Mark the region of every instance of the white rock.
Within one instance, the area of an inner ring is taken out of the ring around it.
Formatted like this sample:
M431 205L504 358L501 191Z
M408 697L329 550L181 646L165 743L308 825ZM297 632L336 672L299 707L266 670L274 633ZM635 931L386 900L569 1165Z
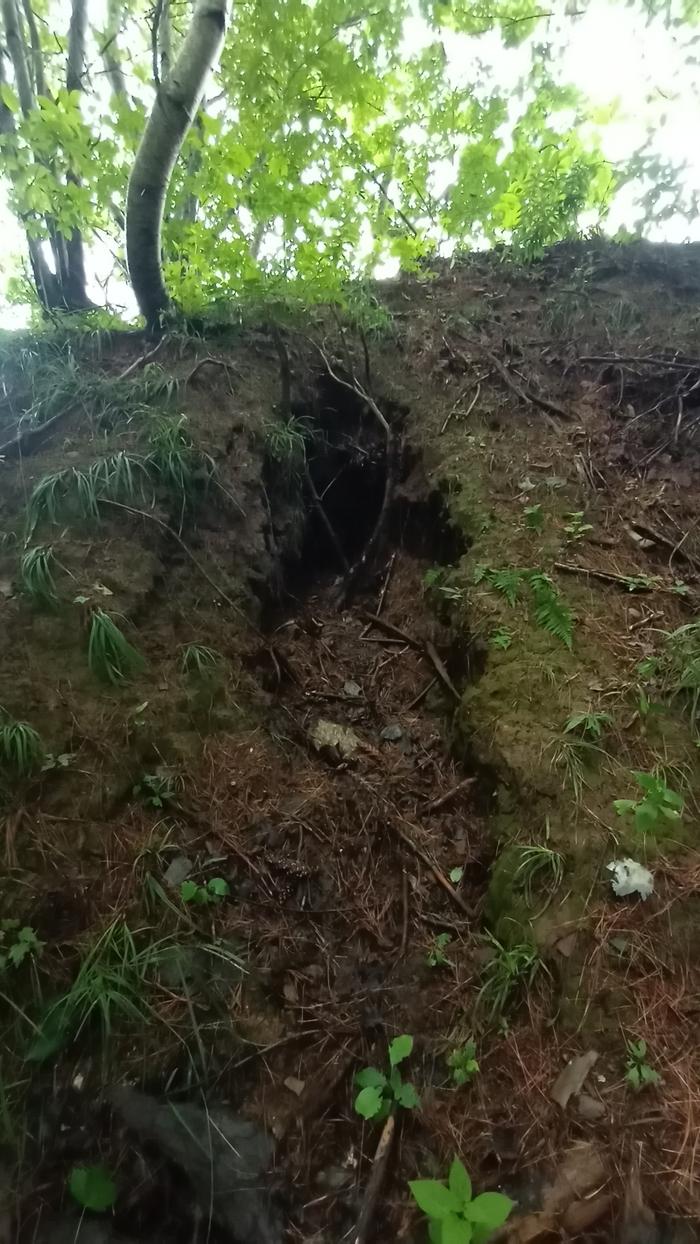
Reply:
M607 866L608 871L612 874L611 882L614 893L622 898L637 893L644 901L654 892L654 882L653 875L647 868L630 858L621 860L611 861Z

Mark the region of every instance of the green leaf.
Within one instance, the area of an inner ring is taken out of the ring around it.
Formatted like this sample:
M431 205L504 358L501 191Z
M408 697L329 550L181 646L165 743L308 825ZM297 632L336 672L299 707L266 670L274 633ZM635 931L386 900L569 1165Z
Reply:
M355 1076L355 1083L358 1088L374 1087L383 1089L387 1084L387 1078L382 1072L375 1068L371 1067L367 1067L358 1072Z
M196 902L199 892L201 888L198 884L191 880L186 880L181 883L180 890L180 896L184 903L189 903Z
M209 880L207 887L208 891L213 895L220 898L228 896L230 892L230 887L226 880L220 877L214 877Z
M395 1038L390 1044L388 1050L390 1066L395 1068L411 1054L413 1047L414 1041L411 1035L404 1034Z
M420 1107L420 1100L414 1086L409 1083L404 1083L396 1095L396 1100L398 1104L407 1109L414 1109Z
M116 1186L107 1170L101 1166L78 1166L71 1170L68 1182L69 1191L77 1202L85 1209L97 1212L103 1212L112 1207L116 1199Z
M10 85L3 82L0 86L0 98L7 109L13 113L18 113L20 106L19 99L16 93Z
M451 1214L441 1220L441 1244L471 1244L473 1232L472 1224L462 1217Z
M363 1088L357 1096L354 1103L354 1110L362 1117L369 1120L377 1116L382 1108L383 1102L383 1096L378 1087L370 1085Z
M460 883L463 877L464 871L464 867L455 867L450 871L449 876L450 881L455 885Z
M496 1192L485 1192L475 1198L464 1211L472 1222L493 1230L502 1225L508 1218L515 1204L512 1200L503 1194Z
M420 1209L427 1215L432 1218L444 1219L448 1214L458 1214L461 1207L457 1199L449 1190L444 1183L434 1180L418 1180L409 1182L409 1187L414 1198Z
M463 1164L459 1159L455 1157L450 1167L449 1176L449 1187L451 1192L465 1205L472 1200L472 1186L470 1177Z
M633 812L636 807L636 802L629 799L618 799L613 801L613 805L614 809L619 816L627 813Z

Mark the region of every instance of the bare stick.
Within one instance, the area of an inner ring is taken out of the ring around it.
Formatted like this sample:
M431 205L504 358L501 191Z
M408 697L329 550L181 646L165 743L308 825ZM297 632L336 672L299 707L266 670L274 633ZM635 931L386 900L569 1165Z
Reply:
M462 391L454 404L448 413L438 433L443 434L448 426L453 416L466 395L473 386L468 384ZM476 382L476 391L463 417L466 420L477 402L480 395L481 381L486 378L487 373Z
M390 1114L386 1120L376 1149L362 1207L360 1212L354 1244L366 1244L371 1226L380 1192L386 1175L387 1166L395 1135L396 1126L394 1114Z
M631 592L639 593L646 592L657 592L677 595L673 588L651 581L646 582L643 576L626 576L597 570L571 564L555 562L554 567L562 572L580 575L621 587Z
M476 777L472 776L462 780L448 791L442 795L428 802L424 809L428 812L432 812L436 811L444 806L459 794L471 788L476 782Z
M218 367L224 369L227 373L231 373L238 378L240 378L239 372L233 365L224 360L211 356L206 356L197 362L185 379L185 384L191 383L197 375L201 369L208 365Z
M426 641L424 648L427 657L433 665L438 676L444 685L454 698L459 701L461 697L450 677L445 666L431 641Z
M382 631L394 640L402 642L414 649L420 651L423 649L423 644L419 641L409 635L404 631L375 614L365 611L361 611L361 617L369 624Z
M380 594L376 612L377 616L381 614L383 607L386 595L392 575L397 554L395 550L391 555L388 567L382 588Z
M546 412L568 420L572 417L570 413L557 403L542 397L533 390L527 386L521 386L517 383L508 369L494 354L487 352L487 356L493 364L498 373L506 384L519 399L527 403L536 405Z
M305 461L305 477L314 505L339 561L345 573L349 573L350 567L337 534L330 521L314 483L307 463Z
M390 828L400 839L429 869L438 883L456 904L467 916L472 917L474 913L461 897L427 851L421 847L402 829L396 824L390 821Z

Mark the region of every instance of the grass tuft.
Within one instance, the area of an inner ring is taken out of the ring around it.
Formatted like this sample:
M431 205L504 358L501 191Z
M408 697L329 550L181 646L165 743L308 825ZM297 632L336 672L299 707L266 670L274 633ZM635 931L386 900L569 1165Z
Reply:
M92 612L88 648L88 663L92 672L103 681L117 685L124 681L129 674L139 672L144 666L143 658L125 637L112 617L100 608Z
M41 768L45 758L45 750L40 736L36 730L27 723L14 720L7 715L0 719L0 766L8 776L17 781L23 781L35 775Z
M203 679L210 675L223 661L221 654L216 650L197 644L189 644L183 646L181 650L180 666L182 674L199 677Z
M58 599L52 572L55 563L55 559L52 546L36 546L26 550L22 557L20 567L20 578L22 590L36 605L52 606L56 604Z

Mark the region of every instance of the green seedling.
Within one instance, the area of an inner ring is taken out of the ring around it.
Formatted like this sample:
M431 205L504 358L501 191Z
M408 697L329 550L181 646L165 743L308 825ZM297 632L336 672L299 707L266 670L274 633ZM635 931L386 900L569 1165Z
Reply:
M213 474L213 462L194 448L186 428L187 420L182 414L179 418L162 417L157 420L149 438L150 452L146 460L147 465L154 470L166 488L177 495L183 503L189 498L193 490L197 473L200 468L206 468Z
M144 666L144 660L134 647L129 643L111 615L99 608L94 610L91 617L88 646L88 663L91 671L102 681L117 685L124 681L130 674L139 672Z
M190 880L182 881L180 888L180 896L183 902L195 906L205 906L218 903L230 894L230 888L227 882L221 877L213 877L204 886Z
M146 805L156 809L161 809L167 805L176 802L177 796L177 780L170 774L162 772L158 773L144 774L138 783L134 786L132 792L134 797L138 798Z
M626 1064L625 1080L636 1093L647 1087L659 1085L661 1081L661 1077L646 1061L648 1051L646 1042L642 1039L636 1041L627 1042L627 1052L628 1056Z
M368 1066L355 1075L355 1085L360 1090L355 1099L354 1109L363 1119L380 1121L385 1119L398 1107L414 1109L419 1107L420 1101L413 1084L403 1082L398 1067L411 1054L413 1047L413 1037L405 1034L395 1038L388 1046L389 1075L375 1068Z
M200 679L207 679L221 663L223 659L220 653L213 649L199 644L190 644L182 647L180 662L180 667L183 674L196 677Z
M513 640L513 636L512 632L505 628L501 627L495 630L489 638L489 646L495 649L506 651L511 645Z
M52 571L55 564L55 559L52 546L36 546L25 551L22 557L20 567L20 578L22 589L34 604L51 607L57 603L57 595Z
M450 934L443 932L435 936L427 954L427 963L429 967L453 966L450 961L444 953L451 940Z
M43 743L37 731L27 723L13 720L6 716L0 718L0 768L9 777L16 781L25 781L39 772L42 768L46 755Z
M423 579L424 588L426 595L435 594L442 598L456 603L463 600L463 590L446 581L449 571L442 567L431 567L425 573Z
M564 525L564 530L569 538L569 542L577 542L583 539L586 533L593 530L593 525L584 521L584 511L568 512L564 517L569 521Z
M447 1182L432 1180L415 1180L408 1183L415 1202L429 1219L429 1238L432 1244L484 1244L496 1230L506 1222L515 1204L506 1195L496 1192L486 1192L473 1197L471 1180L462 1162L455 1157L450 1168Z
M37 938L36 931L30 926L21 927L18 920L6 918L0 921L0 972L4 972L8 967L19 968L26 959L37 957L42 951L44 944Z
M659 827L662 819L672 822L678 822L681 818L684 807L684 800L680 794L668 787L663 778L655 774L634 771L633 776L643 792L643 798L639 800L621 799L613 801L613 807L618 815L632 814L635 827L640 833L654 833Z
M525 526L529 529L538 532L542 531L544 524L544 514L542 504L533 504L535 505L526 506L523 511Z
M71 1171L68 1180L68 1189L74 1199L82 1208L95 1212L105 1212L113 1206L117 1193L116 1186L109 1172L103 1166L74 1166Z
M292 416L271 421L265 426L264 433L265 447L270 459L279 467L283 476L290 481L302 475L305 468L307 456L307 443L313 438L314 430L309 420Z
M608 713L587 711L572 714L567 720L564 726L564 733L574 733L583 739L594 740L600 740L605 726L611 724L612 718Z
M460 1087L471 1082L479 1071L479 1064L476 1058L476 1045L473 1039L469 1039L460 1047L453 1050L447 1057L447 1064L450 1070L453 1084Z
M480 564L473 569L473 580L476 584L484 582L500 593L511 607L515 607L522 585L529 588L535 622L571 649L573 638L573 618L570 610L561 598L550 577L541 571L515 568L496 569Z
M492 934L487 934L487 939L494 952L492 957L484 967L482 977L483 981L477 997L477 1005L487 1013L489 1019L493 1021L502 1015L518 993L530 986L543 964L536 947L529 943L522 943L512 947L503 946Z

